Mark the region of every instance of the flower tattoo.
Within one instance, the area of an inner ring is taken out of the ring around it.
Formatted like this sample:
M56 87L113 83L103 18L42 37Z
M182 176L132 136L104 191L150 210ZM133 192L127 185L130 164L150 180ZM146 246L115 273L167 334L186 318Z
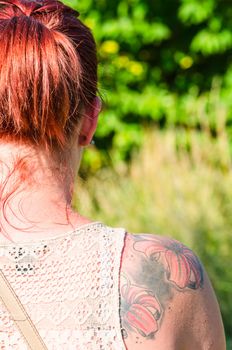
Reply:
M199 260L191 250L178 241L164 237L160 237L147 235L139 236L134 237L131 245L130 256L133 262L134 257L140 261L139 267L134 271L125 269L122 275L122 283L120 283L121 303L120 313L122 322L122 333L124 338L135 332L136 340L141 342L141 338L154 339L156 334L159 330L166 312L167 302L172 300L174 290L178 292L192 291L203 287L203 269Z
M198 259L191 250L186 247L178 241L166 238L155 239L156 238L151 240L143 240L139 241L134 244L134 249L145 254L149 259L153 259L158 260L163 258L163 262L167 272L167 278L178 287L182 289L187 287L192 289L196 289L202 286L203 280L203 271L200 263Z
M121 294L123 306L122 309L123 309L124 329L127 330L135 330L143 336L152 338L158 329L158 322L161 316L161 307L158 301L151 291L144 289L132 284L127 280L126 284L123 285L121 289Z

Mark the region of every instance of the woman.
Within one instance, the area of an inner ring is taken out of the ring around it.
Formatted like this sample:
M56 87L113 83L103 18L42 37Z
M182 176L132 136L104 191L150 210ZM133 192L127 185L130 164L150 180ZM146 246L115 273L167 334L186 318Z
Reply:
M224 334L218 305L209 281L198 259L191 250L174 240L156 235L142 234L134 235L121 228L111 228L99 222L94 222L74 211L71 206L72 191L83 148L90 143L96 128L98 115L101 107L97 94L97 64L95 43L90 31L77 17L77 12L57 1L49 0L0 0L0 113L1 207L0 263L3 272L37 330L39 335L48 349L70 349L187 350L225 350ZM16 319L2 302L0 308L0 339L1 349L28 349L27 342L17 323Z

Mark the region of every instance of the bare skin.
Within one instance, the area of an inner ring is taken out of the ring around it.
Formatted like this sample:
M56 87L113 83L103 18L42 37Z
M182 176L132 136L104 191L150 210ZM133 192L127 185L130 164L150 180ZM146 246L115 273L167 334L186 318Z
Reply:
M121 308L120 312L125 344L128 350L205 350L226 350L223 327L218 305L213 291L207 276L200 262L193 252L182 244L169 238L146 234L138 235L127 234L122 260L120 281L121 301Z

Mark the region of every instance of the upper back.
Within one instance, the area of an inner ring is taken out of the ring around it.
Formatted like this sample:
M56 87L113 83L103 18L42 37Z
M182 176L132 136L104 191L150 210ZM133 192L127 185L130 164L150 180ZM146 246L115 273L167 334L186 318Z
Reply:
M0 265L12 286L49 349L76 350L154 350L187 350L204 349L225 350L222 326L217 305L210 285L198 259L189 249L178 242L170 239L151 235L135 235L126 233L125 229L109 227L101 223L91 223L80 227L72 232L44 240L22 243L0 244ZM27 348L24 340L16 328L11 316L2 304L0 304L0 344L10 350L22 350Z

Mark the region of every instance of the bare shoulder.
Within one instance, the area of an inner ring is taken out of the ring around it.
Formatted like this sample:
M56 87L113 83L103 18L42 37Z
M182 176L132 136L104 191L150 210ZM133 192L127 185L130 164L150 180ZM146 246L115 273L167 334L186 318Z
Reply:
M120 312L125 344L129 350L152 349L163 350L186 350L198 349L225 350L225 345L224 333L218 304L209 280L199 259L193 251L180 242L170 238L151 234L133 234L127 233L122 259L120 278L121 307Z

